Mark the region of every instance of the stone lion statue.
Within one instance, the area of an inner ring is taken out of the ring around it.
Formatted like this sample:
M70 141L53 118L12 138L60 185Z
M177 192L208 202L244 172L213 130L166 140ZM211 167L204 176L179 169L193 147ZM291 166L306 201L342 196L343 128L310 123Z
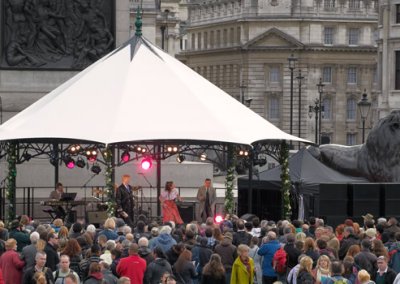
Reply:
M400 109L392 112L388 116L378 121L371 131L367 139L365 144L353 146L347 146L331 144L322 145L318 148L310 147L309 149L311 153L325 164L347 175L358 176L364 177L373 182L396 182L400 181Z

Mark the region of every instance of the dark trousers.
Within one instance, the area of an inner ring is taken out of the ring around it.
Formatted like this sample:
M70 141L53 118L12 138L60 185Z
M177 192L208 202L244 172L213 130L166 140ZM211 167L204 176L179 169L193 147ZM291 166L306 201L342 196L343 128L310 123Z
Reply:
M262 280L262 284L273 284L276 280L277 282L277 277L273 277L265 276L263 274Z

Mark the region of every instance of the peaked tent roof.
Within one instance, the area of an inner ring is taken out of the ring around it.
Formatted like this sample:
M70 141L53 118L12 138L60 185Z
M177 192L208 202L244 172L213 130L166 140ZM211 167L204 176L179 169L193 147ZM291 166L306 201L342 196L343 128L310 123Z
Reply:
M51 139L89 141L107 144L134 141L177 141L184 140L204 143L217 142L244 144L249 145L257 141L272 140L290 140L310 143L310 142L285 133L180 62L141 37L135 36L122 46L96 62L5 123L0 128L0 140L22 140L39 141Z
M356 183L369 182L369 181L361 177L346 176L328 167L313 157L307 149L303 148L291 157L289 159L289 170L291 181L300 183L300 187L303 191L316 192L318 189L318 185L322 183ZM280 190L281 186L281 165L272 169L260 172L258 177L254 177L253 183L254 188L264 188ZM248 185L248 177L243 177L239 179L239 187Z

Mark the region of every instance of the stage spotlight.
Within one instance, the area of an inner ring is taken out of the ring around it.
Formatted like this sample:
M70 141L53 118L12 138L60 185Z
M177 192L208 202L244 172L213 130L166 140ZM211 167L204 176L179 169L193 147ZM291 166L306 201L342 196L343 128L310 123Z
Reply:
M69 169L73 169L75 166L75 160L69 156L68 156L64 158L64 162L67 168Z
M84 160L83 160L80 156L76 162L76 166L80 168L84 168L86 164Z
M240 155L238 156L248 156L249 154L250 153L246 150L241 150L243 149L239 150L238 154Z
M167 152L174 153L178 152L178 147L173 145L169 145L168 147L167 145Z
M101 171L101 170L100 166L96 163L91 167L91 171L95 174L98 175Z
M207 159L207 155L204 153L203 153L200 155L200 159L201 161L205 161Z
M121 161L125 163L129 161L130 159L130 155L128 151L124 151L121 156Z
M89 162L94 162L97 158L97 150L93 149L87 149L85 153L87 158Z
M80 151L81 147L79 144L72 144L74 145L70 145L68 148L67 152L71 154L76 154Z
M183 163L181 162L185 161L186 157L183 155L179 155L176 157L176 161L179 163Z
M214 219L215 223L218 224L219 224L224 221L224 219L222 215L216 215Z
M147 170L151 169L152 165L152 159L149 157L144 158L141 162L141 167L143 170Z
M27 152L25 152L22 157L24 157L22 158L26 161L28 161L32 158L31 154L30 154Z

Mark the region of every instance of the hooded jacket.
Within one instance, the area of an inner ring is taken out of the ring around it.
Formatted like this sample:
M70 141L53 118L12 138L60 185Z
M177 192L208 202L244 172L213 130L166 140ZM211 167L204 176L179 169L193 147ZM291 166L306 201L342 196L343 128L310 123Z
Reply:
M152 254L150 249L148 247L142 246L143 247L139 247L139 251L138 252L139 256L145 260L147 265L149 265L153 260L154 262L154 258Z
M102 272L96 272L91 274L90 274L88 278L84 283L87 284L98 284L103 283L103 276Z
M156 284L160 283L160 280L163 274L166 272L172 273L172 268L169 262L165 259L161 258L157 258L152 262L149 265L146 270L144 278L144 284Z
M237 252L236 247L232 244L232 240L228 238L225 237L221 242L220 244L216 246L215 251L215 253L219 254L221 257L221 261L226 271L230 271L232 270L232 266L234 262L237 257Z
M164 234L160 234L158 237L154 239L154 243L153 241L150 248L152 250L154 250L155 247L158 247L165 253L174 245L176 244L176 240L169 234L163 233Z

